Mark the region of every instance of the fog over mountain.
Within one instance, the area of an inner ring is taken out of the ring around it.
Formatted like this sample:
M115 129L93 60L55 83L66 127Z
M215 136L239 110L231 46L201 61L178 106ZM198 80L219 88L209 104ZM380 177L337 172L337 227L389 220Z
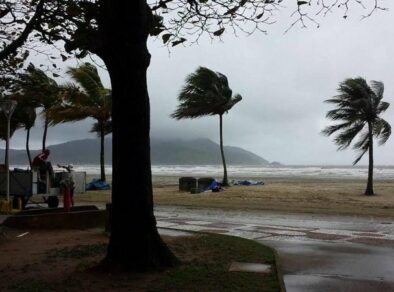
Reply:
M179 139L168 139L152 138L151 143L151 148L152 164L171 165L213 165L222 164L219 145L208 139L183 140ZM60 163L87 164L99 164L99 139L84 139L82 140L77 140L55 145L47 146L51 151L49 159L53 164ZM227 165L266 165L270 163L263 158L251 152L238 147L228 146L224 147ZM10 163L16 165L22 165L27 164L27 156L25 150L10 150ZM106 164L111 164L112 160L112 138L107 138L105 142L105 160ZM4 160L4 149L0 149L0 159ZM31 151L33 158L39 151L37 150Z

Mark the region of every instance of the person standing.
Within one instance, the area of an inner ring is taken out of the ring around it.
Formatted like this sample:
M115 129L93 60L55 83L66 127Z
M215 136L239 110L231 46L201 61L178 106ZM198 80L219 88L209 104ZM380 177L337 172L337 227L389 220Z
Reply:
M31 165L33 170L37 170L39 174L41 180L46 179L46 173L50 174L49 175L51 185L54 177L54 173L53 168L50 162L48 161L47 160L50 154L50 150L49 149L45 149L42 153L38 154L33 160Z

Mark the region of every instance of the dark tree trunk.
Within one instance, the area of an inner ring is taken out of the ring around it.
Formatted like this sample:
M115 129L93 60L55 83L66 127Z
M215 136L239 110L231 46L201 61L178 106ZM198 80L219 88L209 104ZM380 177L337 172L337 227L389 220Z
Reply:
M223 141L223 116L221 115L219 115L220 119L220 147L221 155L223 166L224 173L223 176L222 184L223 186L227 186L229 185L228 183L227 170L225 158L224 152Z
M369 135L368 133L369 139L369 151L368 149L369 155L369 159L368 174L368 178L367 187L365 193L365 195L374 195L373 186L373 169L374 165L373 154L373 135L372 131L373 131L371 123L368 123L368 127Z
M42 141L42 151L43 153L46 149L46 142L48 127L49 122L47 117L45 117L44 126L44 131Z
M103 268L111 270L131 270L144 271L172 266L178 263L177 259L162 240L156 226L156 221L153 210L153 198L151 174L150 147L150 113L149 98L147 88L146 74L150 61L150 55L147 49L147 38L152 16L146 2L141 0L130 1L123 1L103 0L101 8L102 17L99 23L103 51L99 53L106 65L111 79L112 91L113 161L111 233L107 254L102 264ZM132 125L132 130L126 127Z
M100 177L101 181L106 181L105 168L105 159L104 154L105 156L104 148L105 138L104 123L103 121L99 121L100 125L100 167L101 175Z
M26 150L28 158L30 168L31 168L32 162L30 150L29 146L30 134L30 128L27 129L26 140Z

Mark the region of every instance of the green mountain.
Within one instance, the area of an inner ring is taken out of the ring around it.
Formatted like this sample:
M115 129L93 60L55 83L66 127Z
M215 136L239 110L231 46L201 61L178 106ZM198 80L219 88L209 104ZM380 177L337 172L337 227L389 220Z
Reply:
M221 164L220 148L218 144L208 139L184 140L179 139L173 140L166 140L153 138L151 139L152 159L153 164L161 164L198 165ZM269 163L268 161L253 153L238 147L226 146L224 148L226 158L226 162L230 165L265 165Z
M218 144L208 139L186 140L176 139L170 140L151 138L152 160L152 164L163 165L212 165L221 164L220 148ZM47 146L51 151L49 159L53 164L59 163L86 164L99 164L99 139L85 139L83 140L77 140L55 145ZM238 147L226 146L224 148L227 164L232 165L269 165L268 161L253 153ZM10 150L10 163L16 165L23 165L27 164L27 156L25 150ZM111 138L106 138L105 145L106 150L105 155L106 163L111 165L112 159L112 142ZM0 149L0 162L4 161L4 149ZM40 151L32 150L32 158Z

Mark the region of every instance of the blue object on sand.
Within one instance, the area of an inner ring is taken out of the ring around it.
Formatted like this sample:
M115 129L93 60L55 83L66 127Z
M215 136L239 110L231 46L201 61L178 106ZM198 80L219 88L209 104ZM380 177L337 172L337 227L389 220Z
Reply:
M264 185L264 182L260 181L243 180L242 180L235 182L234 185L242 185L246 186L253 185Z
M102 181L99 179L92 179L92 181L90 183L86 184L86 190L109 190L110 188L109 184L104 181Z
M217 191L223 190L221 184L215 180L211 182L211 184L204 189L204 191L208 191L210 190L214 192L219 192Z

